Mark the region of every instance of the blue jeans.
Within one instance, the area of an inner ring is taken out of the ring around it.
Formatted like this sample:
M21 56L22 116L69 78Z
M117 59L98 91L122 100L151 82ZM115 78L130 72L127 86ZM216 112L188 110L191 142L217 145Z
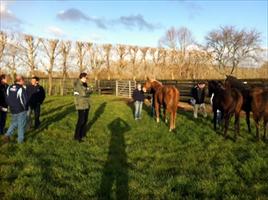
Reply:
M14 132L17 127L18 129L18 143L22 143L24 139L24 135L25 129L27 118L27 111L23 111L23 112L16 114L12 114L12 119L11 124L6 134L6 136L8 136L10 137Z
M140 119L141 118L142 108L143 102L141 101L135 101L134 106L135 104L135 119Z

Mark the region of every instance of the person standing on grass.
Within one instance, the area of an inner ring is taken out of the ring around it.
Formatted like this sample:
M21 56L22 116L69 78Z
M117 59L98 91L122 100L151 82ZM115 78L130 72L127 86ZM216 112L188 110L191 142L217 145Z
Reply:
M16 76L16 79L15 84L11 85L7 88L6 100L11 112L12 118L11 124L4 137L4 142L9 142L9 140L11 136L14 132L17 127L18 131L18 143L22 143L24 141L24 137L25 127L27 119L27 96L26 91L24 87L24 78L21 76Z
M4 134L4 132L6 121L7 114L8 108L8 107L5 97L6 99L6 93L8 86L7 82L7 78L5 74L2 74L0 77L0 134Z
M142 110L142 106L145 98L144 93L141 87L141 84L137 84L137 88L133 91L133 93L132 97L134 101L135 111L134 115L135 119L136 120L141 119Z
M92 92L93 92L92 88L88 87L87 82L87 73L81 73L79 77L79 80L76 81L74 85L74 94L75 98L74 100L76 109L78 112L78 118L75 130L74 139L79 141L80 142L84 141L82 139L86 134L86 128L90 106L89 103L89 97Z
M197 118L198 116L198 112L200 109L204 117L208 117L207 116L205 105L205 82L201 81L197 83L197 85L193 87L191 92L192 94L193 99L192 102L194 109L194 118Z
M46 97L44 88L40 85L39 84L39 77L33 76L31 80L31 84L27 86L27 92L29 99L28 106L29 106L27 115L28 117L28 126L30 129L31 125L31 115L34 110L34 117L35 121L34 128L37 129L40 125L40 118L39 120L41 109L41 105L45 99L45 97Z

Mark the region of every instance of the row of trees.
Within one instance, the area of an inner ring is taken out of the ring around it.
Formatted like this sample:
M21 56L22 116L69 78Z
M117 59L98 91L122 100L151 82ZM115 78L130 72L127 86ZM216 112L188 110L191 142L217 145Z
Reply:
M49 80L49 94L51 94L53 77L62 77L63 87L67 77L74 76L81 72L86 71L91 72L92 77L100 79L121 78L143 79L146 76L152 76L161 79L175 79L186 78L190 79L201 78L215 78L215 75L220 76L234 73L238 66L243 65L259 65L261 52L260 43L260 34L254 30L247 31L243 30L238 30L234 27L222 27L216 30L211 31L206 37L206 44L203 46L196 43L193 38L191 31L184 27L178 29L171 27L160 40L158 48L106 44L102 45L78 41L74 42L70 41L62 41L55 39L47 39L35 37L30 35L0 32L0 64L1 70L6 70L13 77L18 71L25 73L29 76L36 74L41 75L47 75Z

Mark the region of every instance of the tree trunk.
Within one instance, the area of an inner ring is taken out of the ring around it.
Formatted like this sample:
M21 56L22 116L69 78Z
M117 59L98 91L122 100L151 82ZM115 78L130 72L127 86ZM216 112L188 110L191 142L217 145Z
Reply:
M48 95L51 96L52 94L52 81L53 83L52 76L52 71L49 71L48 74L48 82L49 80L48 85L49 83L48 90Z

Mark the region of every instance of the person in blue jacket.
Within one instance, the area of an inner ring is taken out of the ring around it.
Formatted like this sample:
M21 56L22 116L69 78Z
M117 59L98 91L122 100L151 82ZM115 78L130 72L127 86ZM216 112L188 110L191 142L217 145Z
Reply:
M135 119L136 120L141 119L142 109L143 103L145 98L143 90L141 88L141 84L137 84L137 88L133 91L133 93L132 97L134 101L135 111L134 115Z
M4 142L9 142L10 138L13 134L16 128L17 130L18 128L18 140L17 138L18 143L22 143L24 140L25 127L27 119L27 96L24 84L24 78L21 76L16 76L16 79L15 84L10 85L7 89L6 100L7 103L10 109L12 120L9 128L6 133L4 137Z

